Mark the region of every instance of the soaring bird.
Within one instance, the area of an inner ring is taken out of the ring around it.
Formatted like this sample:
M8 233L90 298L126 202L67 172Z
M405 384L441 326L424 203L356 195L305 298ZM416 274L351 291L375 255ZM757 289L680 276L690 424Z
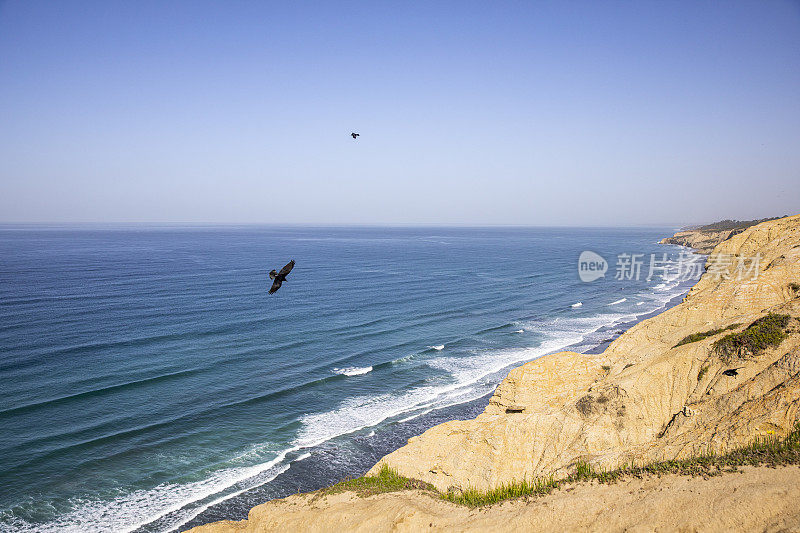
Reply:
M353 139L356 139L360 134L352 132L351 135Z
M739 368L728 369L722 372L723 375L727 376L734 377L738 375L738 370L739 370L744 367L737 367Z
M291 271L295 265L295 261L291 260L288 264L283 267L278 273L273 269L269 274L270 279L274 280L272 285L268 293L273 294L279 289L284 281L286 281L286 277Z

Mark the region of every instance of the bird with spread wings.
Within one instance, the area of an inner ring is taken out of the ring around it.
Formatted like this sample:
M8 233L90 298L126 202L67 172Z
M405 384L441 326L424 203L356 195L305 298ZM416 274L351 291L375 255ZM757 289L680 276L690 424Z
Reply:
M284 281L286 281L286 277L291 271L295 265L295 261L291 260L288 264L283 267L278 273L274 269L269 272L269 277L274 281L268 293L273 295L281 286Z

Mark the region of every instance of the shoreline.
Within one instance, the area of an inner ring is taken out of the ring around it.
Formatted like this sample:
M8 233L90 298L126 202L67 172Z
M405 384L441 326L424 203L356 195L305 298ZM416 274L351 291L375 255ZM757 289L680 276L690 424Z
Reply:
M749 338L745 331L771 312L797 316L800 264L800 215L757 224L715 246L714 254L734 259L759 258L755 277L704 274L679 305L632 327L601 353L590 357L573 352L559 352L511 371L496 392L485 412L472 421L445 424L430 430L385 458L369 472L373 475L383 464L396 469L400 475L430 483L441 491L466 487L485 490L523 478L530 479L548 475L564 478L579 460L601 469L612 469L630 462L638 464L687 457L702 451L723 451L766 435L783 435L792 430L800 398L794 398L795 388L775 388L793 375L784 369L796 354L784 352L800 342L793 329L775 332L773 338L784 342L780 351L767 345L750 355L723 356L712 346L716 334L730 329L735 337ZM788 401L787 408L767 409L767 403ZM706 331L714 331L685 344L685 337ZM750 419L742 420L744 409L749 409ZM724 375L735 364L736 370ZM467 453L470 461L460 460Z
M568 467L575 442L593 467L604 468L636 459L642 461L692 456L697 443L707 442L715 445L709 451L723 450L761 435L784 434L797 418L796 407L764 411L773 396L796 406L794 383L780 371L783 359L797 355L769 350L738 381L722 379L719 363L707 358L711 341L700 341L678 349L680 339L705 324L738 326L743 320L752 321L767 312L796 311L791 279L798 279L797 264L786 260L788 242L799 241L800 216L757 225L714 249L719 253L765 253L770 261L758 282L725 282L714 284L704 275L684 298L684 304L663 310L650 320L642 319L593 358L585 358L586 354L562 352L543 357L512 370L496 391L485 412L474 420L441 424L410 440L407 445L383 458L369 473L384 465L398 469L399 474L433 484L440 492L453 486L498 487L498 480L537 477L523 457L530 455L550 454L545 468L559 476L558 461ZM595 421L579 430L586 433L579 442L567 436L543 439L549 419L560 420L578 420L589 418ZM606 440L607 431L639 436L623 448ZM740 396L738 389L756 382L764 397ZM631 418L630 410L648 409L656 419ZM676 378L681 386L665 395L657 389ZM539 379L552 380L559 373L569 377L555 384L536 385ZM258 508L277 510L281 502L271 502L251 510L250 520ZM580 416L576 419L574 402L582 389L590 392L577 403ZM705 436L710 419L719 419L713 434ZM465 457L465 452L470 458L467 465L452 462L453 458ZM684 376L687 372L695 390L685 388ZM606 428L605 420L613 422L615 418L627 422ZM531 398L543 398L546 405L525 403ZM484 440L506 434L487 448ZM753 287L744 298L741 294L740 285ZM656 449L646 443L657 436L660 441ZM790 334L788 348L797 344L798 339ZM740 406L728 414L732 400ZM638 419L642 428L627 426ZM642 398L630 404L631 393ZM671 415L679 405L684 405L678 415ZM500 444L502 453L490 452ZM773 385L787 379L783 388ZM237 523L236 529L244 528L247 523ZM708 363L717 368L708 373ZM528 427L527 420L538 422ZM533 451L523 443L532 443Z
M330 468L331 453L335 453L337 439L350 436L367 445L370 440L375 440L377 436L359 435L369 428L364 428L349 434L341 435L312 447L295 451L298 457L306 456L303 460L296 459L289 461L287 468L272 479L210 506L191 519L178 526L177 531L185 531L219 521L247 519L247 513L242 510L241 500L247 501L246 510L269 501L279 500L294 494L313 492L333 485L345 478L354 478L367 474L371 465L355 467L346 472L340 472ZM372 463L400 448L410 439L418 436L433 427L446 422L473 419L485 410L497 387L491 391L472 400L436 408L430 412L410 417L414 423L409 420L395 422L390 434L377 437L381 441L374 446L384 446ZM608 337L581 352L586 355L600 353L614 341L634 326L679 304L694 284L687 284L681 287L681 291L655 310L642 313L631 320L606 324L589 333L608 331ZM295 487L292 491L277 491L271 488L272 483ZM577 347L585 344L585 337L579 341L565 346L552 353ZM523 362L509 367L505 374L527 363ZM146 524L150 527L158 524L159 519ZM551 355L547 353L533 360ZM320 477L328 480L320 483Z
M261 342L266 326L255 312L256 332L223 311L213 314L221 325L207 336L167 339L166 344L187 347L185 357L166 359L178 368L192 367L192 372L147 384L153 390L185 397L197 416L176 410L178 424L156 427L166 439L154 441L143 457L135 447L112 456L102 469L81 472L80 500L69 486L56 481L67 476L72 456L59 450L52 456L53 494L27 501L11 496L23 503L4 514L2 522L19 531L54 531L65 528L151 532L171 530L201 513L203 521L245 516L252 507L264 501L324 486L363 472L388 453L437 423L478 417L509 370L542 355L562 350L591 351L653 312L662 311L669 300L685 290L659 278L648 283L613 279L614 256L633 247L659 258L665 250L674 266L681 248L656 244L669 230L628 231L623 229L606 232L489 233L462 241L463 250L492 248L517 258L494 287L483 284L487 274L475 275L471 266L460 260L441 268L442 279L430 282L442 292L439 298L408 297L408 309L427 309L427 314L389 312L394 322L372 323L373 308L341 319L342 328L312 320L307 324L337 333L327 341L313 334L285 359L306 372L295 372L290 380L273 380L262 373L282 347ZM613 262L606 280L584 285L576 274L578 256L588 241L601 243L594 247ZM379 269L369 290L379 304L397 279L399 270ZM24 462L20 470L6 477L21 493L40 482ZM121 345L120 354L150 353L162 340L143 334L145 344ZM211 342L238 356L222 368L214 350L199 349ZM353 377L336 374L337 366L361 367L375 364L374 372ZM139 386L108 394L109 399L138 394ZM434 405L439 413L424 425L417 424ZM128 437L112 443L119 453L127 450ZM319 451L307 447L332 437L336 438ZM95 489L106 479L116 492L108 493ZM420 248L439 250L444 242L429 244L427 236ZM209 266L192 261L186 275ZM159 458L186 457L194 462L187 469L181 461ZM306 328L293 327L289 335L305 337ZM147 426L135 438L146 439L152 432ZM88 452L104 441L92 439L86 446ZM194 440L195 431L204 427L203 441ZM48 510L40 515L31 514L37 505ZM233 370L242 381L224 379ZM91 347L84 353L102 355L102 350ZM148 367L144 372L147 377L161 374ZM94 395L77 397L88 405ZM221 271L211 279L219 280L229 275ZM327 479L320 475L320 465L326 467ZM173 286L181 285L185 276L178 276ZM203 294L216 294L216 289L202 289ZM461 405L438 409L457 400ZM144 283L155 291L160 283ZM372 272L367 263L358 271ZM491 246L481 247L483 236ZM448 273L461 273L451 280Z
M363 476L370 470L369 466L351 469L343 475L327 475L327 481L319 482L320 473L330 469L328 463L330 456L326 451L333 442L346 435L342 435L304 450L302 463L297 459L289 462L286 469L270 480L212 505L178 527L180 532L218 521L246 519L247 514L235 503L244 499L249 503L248 509L263 503L281 499L293 494L311 492L329 487L342 479ZM387 440L395 444L386 447L375 457L374 462L400 448L411 438L417 437L429 429L446 422L473 419L485 410L496 390L491 391L475 399L436 408L429 412L396 422L396 427L392 428L391 435L382 437L384 446ZM602 353L611 343L641 322L658 315L680 304L697 280L679 284L681 291L656 309L636 315L633 319L620 322L613 321L585 334L580 340L534 359L540 359L562 351L579 347L585 344L587 335L608 330L608 337L579 352L588 355ZM276 481L284 485L296 487L293 492L276 492L268 487ZM304 473L314 471L317 482L308 483ZM368 442L369 436L357 436L363 429L349 434ZM530 361L507 367L506 374ZM671 246L692 250L689 246L665 243ZM412 425L407 422L413 418L416 423ZM155 521L148 526L159 523Z

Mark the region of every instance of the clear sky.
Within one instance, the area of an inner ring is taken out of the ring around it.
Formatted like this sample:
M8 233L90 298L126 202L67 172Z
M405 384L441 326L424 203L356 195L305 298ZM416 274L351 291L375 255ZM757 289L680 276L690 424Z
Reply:
M620 225L701 222L724 218L749 219L800 212L800 2L787 0L729 1L386 2L0 1L0 222Z

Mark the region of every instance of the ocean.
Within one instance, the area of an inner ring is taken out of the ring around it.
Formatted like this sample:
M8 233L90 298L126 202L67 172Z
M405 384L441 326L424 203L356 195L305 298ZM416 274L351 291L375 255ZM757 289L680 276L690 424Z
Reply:
M582 352L598 349L636 321L674 304L695 281L646 280L652 253L675 265L682 248L656 244L675 228L534 228L96 227L3 226L0 235L0 529L12 531L172 531L222 519L241 519L258 503L361 475L381 457L431 426L447 420L470 418L481 412L493 390L512 367L564 348ZM578 256L589 249L609 262L605 277L586 283L578 277ZM643 253L640 279L615 279L618 255ZM277 294L267 296L269 269L279 269L292 258L297 264Z

